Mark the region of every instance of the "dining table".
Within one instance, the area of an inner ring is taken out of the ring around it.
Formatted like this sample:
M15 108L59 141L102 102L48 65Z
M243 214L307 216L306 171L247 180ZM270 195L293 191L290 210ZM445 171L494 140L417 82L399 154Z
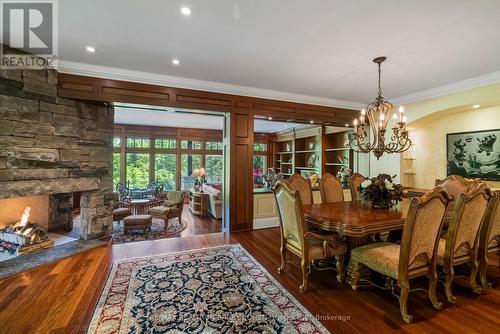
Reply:
M407 212L409 207L409 199L405 198L392 208L371 208L365 205L360 201L356 201L328 203L322 203L303 206L303 211L305 216L305 220L309 227L330 233L335 232L346 242L347 250L345 258L347 270L347 283L350 284L349 276L350 272L349 256L352 249L375 241L379 235L402 230L404 226Z

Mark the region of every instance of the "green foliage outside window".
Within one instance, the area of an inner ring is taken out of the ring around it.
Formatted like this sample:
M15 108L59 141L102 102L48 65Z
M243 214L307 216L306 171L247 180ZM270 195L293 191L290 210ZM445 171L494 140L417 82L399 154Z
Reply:
M206 150L222 150L223 148L222 142L207 141L206 144Z
M185 181L185 177L191 176L193 172L194 169L202 167L202 156L200 155L182 154L181 157L181 189L184 190L190 188L191 185L186 183Z
M207 182L212 183L223 183L223 155L206 155L206 160L205 164L206 174L205 179L206 177Z
M113 189L116 189L116 186L119 182L120 184L120 153L113 153Z
M129 137L127 138L126 139L126 147L143 148L149 148L150 146L150 140L149 138Z
M146 188L149 183L149 154L139 153L126 153L126 184L130 189Z
M201 150L202 148L202 142L199 141L183 140L181 142L181 147L182 149L186 149Z
M176 154L155 154L155 179L158 184L162 184L165 190L176 190L176 173L177 169L176 160Z
M176 139L156 139L155 142L155 148L170 149L176 149L177 143Z
M120 147L121 145L121 138L119 137L114 137L113 140L113 147Z
M257 152L265 152L267 149L267 144L263 143L254 143L254 151Z

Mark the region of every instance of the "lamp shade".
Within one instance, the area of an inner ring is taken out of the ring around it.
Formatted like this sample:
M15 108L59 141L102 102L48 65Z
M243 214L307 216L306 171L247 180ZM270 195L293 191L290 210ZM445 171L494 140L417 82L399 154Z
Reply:
M206 171L204 167L202 167L199 169L200 175L200 176L204 176L206 175Z
M200 169L197 168L193 170L192 175L193 176L198 177L202 176L201 175Z

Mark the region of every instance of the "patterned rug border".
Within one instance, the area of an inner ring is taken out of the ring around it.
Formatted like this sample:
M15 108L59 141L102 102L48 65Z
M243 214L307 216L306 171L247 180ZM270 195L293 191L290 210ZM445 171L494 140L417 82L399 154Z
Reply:
M99 300L94 309L92 317L88 327L86 333L94 333L99 320L99 316L102 310L103 306L105 303L113 281L112 277L114 277L120 264L137 260L150 259L167 256L176 256L188 253L205 251L209 250L228 249L239 248L266 276L279 290L282 294L300 310L309 321L316 326L320 333L330 333L313 314L309 311L280 283L272 275L263 265L259 262L239 243L230 243L227 244L202 248L198 248L181 251L170 252L152 255L133 257L114 261L111 269L106 279L106 283L100 293ZM259 283L255 281L258 285L259 289L272 301L271 297L264 291Z

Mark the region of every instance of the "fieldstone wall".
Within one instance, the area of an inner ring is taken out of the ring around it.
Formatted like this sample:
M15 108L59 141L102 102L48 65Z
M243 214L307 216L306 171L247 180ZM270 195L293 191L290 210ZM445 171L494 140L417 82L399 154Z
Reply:
M92 238L107 234L112 227L112 138L114 117L114 110L106 105L60 98L57 97L57 87L58 75L55 70L0 70L0 198L22 197L43 194L68 194L84 190L82 197L82 239ZM66 198L66 205L68 195L61 195L54 197L60 199Z

